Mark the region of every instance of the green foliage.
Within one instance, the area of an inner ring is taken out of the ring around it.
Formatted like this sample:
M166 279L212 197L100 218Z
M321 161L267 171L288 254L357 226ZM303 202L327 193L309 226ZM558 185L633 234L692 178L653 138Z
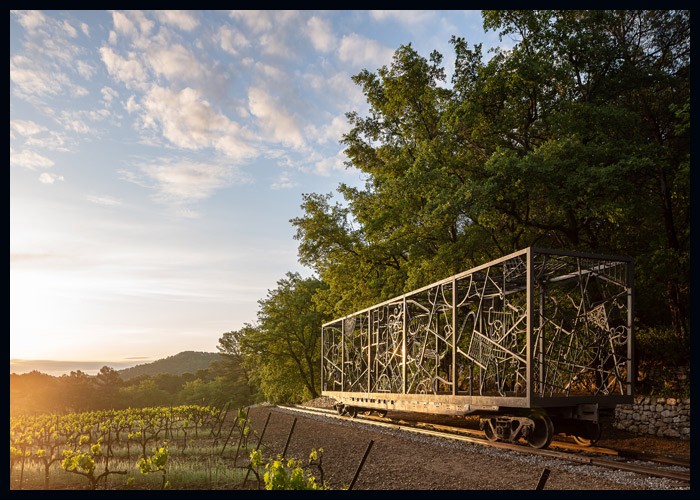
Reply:
M365 117L353 111L346 114L352 129L342 139L350 165L364 174L364 188L339 185L336 194L305 194L302 202L303 216L293 219L301 262L314 268L328 287L315 297L333 317L342 316L527 246L537 246L634 257L639 319L647 327L668 326L675 332L670 348L689 353L690 196L690 27L688 11L484 11L484 27L514 41L512 50L496 50L485 62L479 45L472 47L462 38L452 37L456 60L451 89L447 87L440 53L422 57L409 45L398 48L391 63L374 73L363 70L352 78L362 89L370 109Z
M305 466L301 461L294 459L284 459L280 453L276 458L263 465L262 454L258 449L250 453L251 467L259 477L258 471L264 467L263 481L266 490L323 490L328 488L323 483L319 484L314 476L305 469L305 467L316 466L322 472L320 465L323 449L315 449L311 451L308 461Z
M168 448L168 444L166 441L162 447L154 447L152 456L148 457L141 457L137 462L137 466L141 473L145 475L155 473L162 473L162 482L161 489L170 489L171 485L169 481L167 481L167 471L166 467L169 457Z
M115 474L126 475L129 471L120 468L140 471L141 475L162 474L161 488L168 489L173 477L187 482L194 475L198 482L207 478L207 471L212 481L211 466L220 468L227 479L237 480L237 474L220 460L209 458L202 463L202 458L219 449L221 411L216 408L193 405L183 405L171 407L133 408L126 410L111 410L77 413L10 417L10 466L11 489L17 489L28 488L40 488L41 477L37 474L38 465L45 467L44 489L63 489L74 483L66 483L66 474L61 474L53 485L49 484L49 467L57 454L61 470L86 479L93 490L102 485L111 488L106 481L107 476ZM193 454L188 464L183 450L170 450L168 442L178 443L185 437L189 438L187 455ZM21 460L21 475L13 480L12 469ZM135 485L133 476L126 486L139 487L150 483L146 480ZM29 468L32 472L31 483L26 479ZM152 448L152 454L145 453L149 443ZM187 476L187 467L196 474Z
M76 448L68 449L64 449L62 453L63 459L60 466L67 472L73 473L85 477L89 482L91 489L95 490L101 480L112 474L117 474L126 475L126 470L116 471L110 471L106 462L103 464L104 470L97 475L97 461L102 454L102 438L100 438L94 443L90 443L90 437L87 435L80 435ZM80 449L83 445L87 445L87 450Z
M173 399L169 394L158 387L155 380L149 378L141 381L138 385L119 388L119 397L127 407L140 407L166 405Z
M259 301L258 326L246 325L244 335L240 335L240 351L244 359L244 366L253 384L257 384L266 399L272 402L300 402L308 398L314 398L319 395L320 371L320 339L321 325L328 317L314 300L315 295L327 287L324 283L314 278L303 279L298 273L287 273L286 277L277 282L277 288L268 292L268 297Z
M239 330L224 333L220 339L217 347L221 358L214 366L221 372L221 380L225 383L228 396L233 405L240 407L258 402L255 391L255 385L252 380L250 370L246 365L241 349L241 339L249 332L254 332L255 328L247 324Z

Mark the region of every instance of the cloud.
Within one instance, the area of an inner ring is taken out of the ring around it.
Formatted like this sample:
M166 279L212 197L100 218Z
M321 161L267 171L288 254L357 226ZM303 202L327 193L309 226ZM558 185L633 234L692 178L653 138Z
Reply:
M91 124L87 122L98 122L103 120L110 116L110 112L106 109L91 110L61 111L58 116L57 119L66 130L71 130L77 133L84 134L93 134L98 132Z
M291 147L302 148L305 143L302 133L294 117L284 109L283 105L276 99L261 88L251 87L248 93L248 102L250 111L258 120L265 133L275 141Z
M69 22L64 20L63 23L63 28L68 35L68 36L72 38L76 38L77 36L77 31Z
M114 206L118 206L122 204L121 200L108 196L101 196L89 195L85 197L89 202L100 205L109 207Z
M136 38L139 34L148 35L155 24L154 22L146 18L143 12L139 11L131 11L127 12L113 11L112 16L114 26L116 34L121 34L131 38Z
M216 33L214 39L224 51L233 55L237 55L239 50L240 49L249 47L250 43L246 37L239 31L234 28L227 26L222 26Z
M151 128L160 128L164 137L176 146L192 150L197 150L211 146L233 159L242 159L252 156L256 150L246 142L249 137L239 125L215 110L207 101L202 99L197 91L188 87L178 92L154 85L142 101L143 110L142 117L145 126Z
M49 173L43 172L39 177L39 181L43 183L44 184L54 184L55 181L64 181L64 177L60 175Z
M405 25L419 25L431 21L435 16L434 12L418 10L372 10L369 12L371 19L378 21L394 20Z
M90 34L89 29L89 25L88 25L84 22L80 24L81 31L87 36L89 37Z
M35 63L30 59L24 56L16 55L10 61L10 80L15 86L15 91L24 97L33 96L40 96L49 94L54 95L59 93L62 86L68 83L66 76L60 72L52 73L39 67L35 67Z
M269 81L286 81L288 78L284 71L277 67L260 61L255 62L255 70L262 76L264 80Z
M38 124L30 120L10 120L11 139L13 136L13 132L15 132L22 136L26 137L30 136L35 135L46 130L46 127Z
M137 166L140 173L130 172L124 172L126 180L150 187L156 191L155 197L157 201L173 205L187 204L203 200L211 196L215 190L234 183L240 184L250 182L248 178L237 169L229 164L207 163L184 161L164 160L157 163L142 164Z
M90 79L95 73L96 69L91 65L81 60L76 62L76 67L78 72L82 77L86 79Z
M19 140L24 137L24 147L37 147L57 151L68 151L65 145L66 141L65 136L55 131L50 131L45 127L30 120L10 120L10 138L13 140ZM42 162L30 161L29 164L39 166ZM22 156L20 156L20 162L22 162Z
M335 156L329 157L324 157L314 162L315 173L324 176L330 176L332 172L346 170L345 162L348 160L342 149Z
M75 97L79 97L84 96L89 94L89 91L83 87L78 85L76 85L71 88L71 94Z
M330 22L321 18L313 16L307 20L307 29L306 33L316 50L322 52L331 52L335 47L337 42L332 30Z
M276 190L293 188L299 185L297 182L292 181L288 172L282 172L273 183L271 186L271 189Z
M393 56L394 51L384 46L378 42L353 33L342 38L338 52L338 56L341 62L348 63L356 67L369 67L368 69L373 70L382 66L390 63Z
M131 95L128 99L123 105L127 112L130 114L137 111L141 109L141 107L136 101L135 95Z
M273 25L272 18L272 12L261 10L244 10L240 11L232 11L229 13L230 17L244 21L248 28L252 30L254 33L258 34L271 29Z
M32 31L44 25L47 21L46 17L39 11L16 11L15 13L19 18L19 23L28 31Z
M330 123L324 124L319 128L314 127L310 127L309 135L315 138L318 143L328 143L326 142L338 143L342 136L350 130L350 126L345 116L334 116Z
M294 24L302 18L300 12L293 10L278 10L262 11L246 10L244 11L230 11L230 17L243 21L244 25L256 36L257 43L264 54L278 56L287 59L296 55L290 48L294 42L294 38L301 27Z
M55 164L52 160L33 151L27 150L23 150L19 152L16 152L10 149L10 165L13 165L33 170L40 168L49 168Z
M16 11L18 22L25 30L22 40L22 54L13 56L10 63L10 77L14 86L13 91L15 95L33 102L42 97L60 94L66 92L73 96L82 96L88 94L87 90L73 83L70 78L77 73L88 80L94 73L92 66L80 58L88 50L74 42L78 35L77 30L67 21L47 17L37 11Z
M117 54L109 47L101 47L99 50L101 58L107 68L108 73L123 83L129 88L135 87L138 88L143 86L147 79L147 74L141 63L134 59L126 59Z
M178 44L168 46L163 45L152 48L146 55L147 61L156 73L172 80L177 79L201 78L206 72L199 60L182 45Z
M105 86L101 88L101 92L103 99L107 105L111 104L114 98L118 97L120 95L113 89L109 87Z
M155 13L161 23L171 25L188 32L191 31L199 25L199 21L195 14L191 11L175 10L169 10L165 11L159 10Z

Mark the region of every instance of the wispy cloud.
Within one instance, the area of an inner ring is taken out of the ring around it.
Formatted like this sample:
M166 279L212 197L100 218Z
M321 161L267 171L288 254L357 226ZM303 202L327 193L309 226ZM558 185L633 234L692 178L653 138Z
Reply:
M64 181L64 177L63 176L51 173L43 172L39 177L39 181L44 184L54 184L54 182L59 181Z
M435 13L431 11L421 10L372 10L368 12L372 19L376 21L383 21L392 20L409 26L414 25L421 25L430 21L435 18Z
M205 76L207 72L200 60L181 44L174 44L166 46L162 45L151 48L145 55L148 62L156 74L163 76L172 81L179 81L198 80Z
M221 26L214 36L215 42L226 52L233 55L238 55L242 49L248 48L251 44L247 38L238 30L232 27L226 26Z
M85 198L90 202L99 205L108 207L112 207L122 205L122 201L116 198L109 196L103 196L89 195Z
M159 202L170 205L185 205L200 201L209 197L218 189L234 184L243 184L251 182L250 178L235 167L229 164L222 164L175 160L162 160L158 162L143 163L136 166L137 171L129 170L122 171L123 178L139 185L149 187L155 191L154 198Z
M17 54L10 59L10 80L13 84L13 92L17 96L30 101L34 99L66 93L75 96L85 95L86 89L74 82L72 77L79 76L85 78L90 78L90 65L82 59L85 49L74 42L80 33L67 21L62 21L48 17L37 11L11 11L18 18L18 22L25 28L23 44L27 56Z
M105 46L99 49L100 56L110 75L126 85L127 88L143 88L147 81L147 74L141 62L132 58L127 59L122 57L118 54L110 47Z
M40 154L30 150L14 151L11 147L10 152L10 165L18 166L32 170L51 168L55 163L50 159Z
M294 148L301 148L306 144L303 135L295 117L285 109L283 105L277 98L261 88L251 87L248 93L248 102L250 111L258 120L262 129L272 140Z
M10 120L10 138L15 138L14 133L27 137L37 134L46 130L46 127L38 124L33 121L29 120Z
M342 38L338 51L338 56L341 62L346 62L358 68L366 67L371 71L382 66L390 63L394 51L373 39L369 39L360 35L354 33Z
M47 19L41 11L32 10L34 11L14 11L14 13L18 18L18 22L29 32L34 32L38 28L43 26L47 23Z
M316 16L311 16L306 23L307 29L306 33L317 51L326 53L334 50L337 43L336 37L333 32L331 22Z
M292 180L289 173L285 171L280 174L270 187L274 190L287 189L295 187L299 184Z
M173 10L156 10L156 15L161 23L167 24L178 28L179 29L189 32L196 28L199 24L198 16L193 11Z
M247 142L250 138L249 133L239 125L223 114L214 109L208 101L202 99L198 91L189 87L179 91L175 91L154 85L144 98L142 103L143 109L142 118L145 128L157 128L173 144L184 149L197 150L204 148L212 148L235 160L240 160L250 157L255 153L255 149Z

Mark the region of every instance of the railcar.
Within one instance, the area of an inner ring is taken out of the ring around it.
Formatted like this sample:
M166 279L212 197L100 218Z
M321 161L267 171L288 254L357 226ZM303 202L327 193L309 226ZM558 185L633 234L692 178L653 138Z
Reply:
M405 411L456 416L477 416L487 439L514 442L523 439L534 448L547 448L555 434L568 434L581 444L592 444L600 438L602 424L613 418L616 405L633 403L635 384L633 313L633 271L631 258L529 247L322 325L322 395L336 399L337 413L353 417L359 412Z

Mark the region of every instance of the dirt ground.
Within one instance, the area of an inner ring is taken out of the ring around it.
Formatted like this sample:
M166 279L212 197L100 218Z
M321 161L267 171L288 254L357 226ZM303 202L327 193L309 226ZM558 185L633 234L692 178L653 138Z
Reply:
M286 409L269 405L250 407L249 417L252 428L261 433L269 414L269 421L261 442L264 459L273 458L287 447L286 458L307 459L311 449L322 448L323 481L332 489L348 489L356 475L352 490L535 490L545 468L550 471L544 490L610 490L689 489L689 484L666 480L642 478L633 474L497 449L461 442L454 442L392 430L374 430L350 419L338 420L293 413ZM690 442L678 439L637 436L613 429L605 429L599 445L685 458L690 457ZM369 447L369 452L361 469L360 464ZM319 470L313 469L317 480L321 480Z

